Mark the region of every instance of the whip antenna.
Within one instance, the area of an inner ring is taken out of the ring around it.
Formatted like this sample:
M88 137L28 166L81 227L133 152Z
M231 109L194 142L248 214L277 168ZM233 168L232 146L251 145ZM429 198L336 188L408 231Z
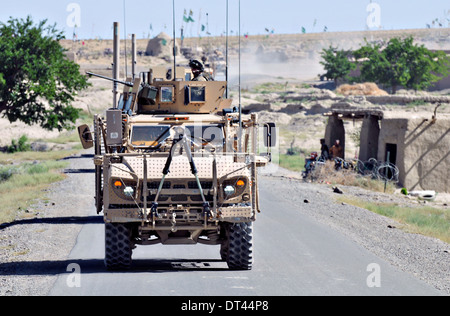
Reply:
M128 76L128 72L127 57L127 40L126 23L126 0L123 0L123 4L124 20L124 25L125 43L125 78L129 77Z
M239 0L239 150L241 153L242 149L242 140L241 142L242 134L242 115L241 94L241 1Z
M174 61L173 76L173 80L176 81L176 36L175 13L175 0L173 0L173 57Z
M225 77L227 84L226 94L226 98L228 98L228 19L228 0L226 0L226 64L225 73Z

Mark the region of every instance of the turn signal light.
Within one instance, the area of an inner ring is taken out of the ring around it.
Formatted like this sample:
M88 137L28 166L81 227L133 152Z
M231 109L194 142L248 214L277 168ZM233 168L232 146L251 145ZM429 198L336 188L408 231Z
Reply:
M241 187L245 185L245 182L242 180L238 180L236 184L238 187Z
M117 187L121 187L122 186L122 182L118 180L114 182L114 186Z

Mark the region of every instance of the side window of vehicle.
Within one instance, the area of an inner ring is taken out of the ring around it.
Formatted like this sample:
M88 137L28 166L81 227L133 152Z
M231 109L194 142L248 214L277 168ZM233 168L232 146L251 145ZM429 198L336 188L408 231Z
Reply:
M190 102L193 103L205 103L206 101L206 87L204 86L191 86L190 89Z
M171 86L161 86L160 95L160 102L165 103L173 103L174 101L174 88Z

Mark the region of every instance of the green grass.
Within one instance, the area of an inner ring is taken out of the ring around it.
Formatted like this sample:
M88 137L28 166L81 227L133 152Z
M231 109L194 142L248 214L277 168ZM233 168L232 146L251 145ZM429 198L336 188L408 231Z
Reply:
M48 158L39 162L31 163L26 160L22 160L24 152L23 153L8 154L8 157L16 162L16 165L0 166L0 223L10 222L17 218L18 213L22 210L28 209L36 200L45 197L45 191L54 183L62 180L66 177L59 171L68 166L68 162L62 161L58 161L48 157L63 156L63 153L39 153L40 158ZM28 154L33 156L38 153L28 152ZM6 159L3 153L0 159Z
M36 152L32 151L26 152L19 152L12 154L0 153L0 165L21 164L25 162L37 161L59 160L71 155L77 153L77 150L72 150L55 151L43 152Z
M439 239L450 244L450 214L449 210L439 209L431 207L413 207L401 206L394 204L378 204L360 200L353 198L339 198L340 201L359 207L364 208L375 213L391 218L402 224L402 229L412 233L415 233Z
M256 93L266 94L275 92L278 93L283 92L289 89L297 89L302 88L302 85L292 84L288 82L290 81L287 81L282 83L280 82L271 82L263 83L254 87L251 92Z
M68 166L68 163L60 160L78 152L82 148L77 131L73 130L62 132L57 138L43 140L35 139L32 141L43 141L60 144L75 143L79 143L72 146L70 150L40 152L28 151L21 151L13 153L0 153L0 223L10 222L17 218L18 214L21 210L29 209L36 200L45 198L45 191L54 183L62 180L65 176L59 171ZM82 111L78 122L91 124L93 116L89 113Z
M294 171L300 172L304 169L305 161L304 157L303 157L299 155L294 155L280 154L279 157L279 165L284 168Z

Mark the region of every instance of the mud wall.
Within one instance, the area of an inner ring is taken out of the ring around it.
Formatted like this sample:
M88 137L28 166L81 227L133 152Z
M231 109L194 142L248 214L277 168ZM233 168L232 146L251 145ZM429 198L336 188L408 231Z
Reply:
M378 154L378 144L380 132L379 121L378 117L368 115L363 121L360 136L360 143L359 160L363 161L367 161L371 158L376 158Z
M396 160L396 164L400 171L399 178L399 184L405 187L409 190L434 190L438 192L450 193L450 117L441 115L440 119L439 114L436 122L429 117L405 119L396 118L392 119L387 118L381 121L381 127L378 151L378 160L385 161L388 144L393 144L397 145Z

